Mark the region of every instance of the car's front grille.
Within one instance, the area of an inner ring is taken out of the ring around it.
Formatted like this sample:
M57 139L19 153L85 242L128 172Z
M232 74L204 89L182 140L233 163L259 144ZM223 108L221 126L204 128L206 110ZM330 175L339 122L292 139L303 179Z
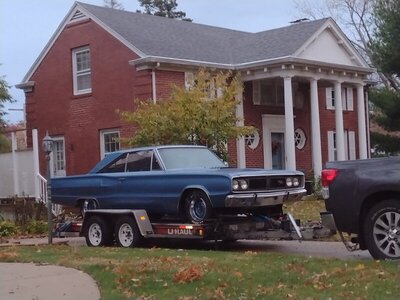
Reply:
M286 185L286 178L289 177L296 177L298 178L300 182L300 187L303 184L301 176L272 176L270 177L267 176L263 177L250 177L245 179L247 179L249 184L249 188L248 190L254 191L271 190L284 189L288 188Z

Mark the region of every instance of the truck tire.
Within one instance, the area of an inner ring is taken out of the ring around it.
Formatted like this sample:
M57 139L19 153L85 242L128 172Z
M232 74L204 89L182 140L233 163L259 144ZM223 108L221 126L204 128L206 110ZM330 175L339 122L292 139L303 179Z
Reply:
M95 247L104 246L110 245L112 241L112 232L109 225L102 217L98 216L92 216L87 220L85 222L85 229L84 233L87 245L91 247Z
M368 211L364 224L364 236L367 248L372 256L376 259L400 259L400 200L396 199L388 199L374 206Z
M134 247L138 246L140 242L142 237L136 222L133 217L125 216L121 216L117 221L115 227L115 234L116 242L118 246L127 248L128 247Z
M190 192L185 199L185 209L186 217L188 221L194 224L198 224L203 223L212 216L212 207L209 200L207 195L202 191L196 190Z

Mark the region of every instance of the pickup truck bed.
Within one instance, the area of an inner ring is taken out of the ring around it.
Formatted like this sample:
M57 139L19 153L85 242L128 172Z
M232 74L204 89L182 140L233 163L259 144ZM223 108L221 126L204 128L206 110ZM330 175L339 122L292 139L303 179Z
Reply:
M386 158L352 161L330 162L326 163L326 169L322 171L321 179L323 188L322 190L327 210L332 213L338 230L356 235L361 249L368 249L373 257L379 259L400 259L400 157L396 158Z

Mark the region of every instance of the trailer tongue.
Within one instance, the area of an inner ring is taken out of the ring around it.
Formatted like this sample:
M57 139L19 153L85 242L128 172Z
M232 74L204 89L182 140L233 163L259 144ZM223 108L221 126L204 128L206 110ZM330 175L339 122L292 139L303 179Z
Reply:
M66 231L58 231L58 236L71 236L79 230L79 235L85 236L88 246L97 246L110 245L115 241L118 246L125 247L136 247L142 239L157 238L190 239L196 239L222 241L233 241L241 239L254 240L310 240L328 237L336 232L322 225L321 222L307 222L300 226L299 220L295 220L291 214L286 214L278 220L263 216L250 216L246 215L230 216L222 216L203 224L185 224L171 220L151 222L145 210L119 210L99 209L86 212L82 223L74 222L68 226Z

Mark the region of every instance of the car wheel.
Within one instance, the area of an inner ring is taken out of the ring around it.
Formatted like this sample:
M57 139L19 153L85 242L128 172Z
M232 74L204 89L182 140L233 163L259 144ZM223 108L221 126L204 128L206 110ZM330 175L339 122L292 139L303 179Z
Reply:
M81 202L80 211L81 209L81 215L84 216L87 210L93 210L97 209L97 204L95 200L91 199L86 199Z
M371 208L367 214L364 225L364 236L367 247L371 255L376 259L400 259L400 200L391 199L390 200L386 200Z
M117 245L121 247L137 247L140 242L142 237L136 222L132 217L124 216L119 218L115 226L115 234Z
M189 222L196 224L203 223L212 216L212 208L209 200L207 196L204 192L200 191L193 191L187 195L185 203L186 212L186 216Z
M111 244L112 240L112 232L109 227L106 221L102 218L98 216L91 216L85 223L85 237L87 245L92 247L105 246Z

